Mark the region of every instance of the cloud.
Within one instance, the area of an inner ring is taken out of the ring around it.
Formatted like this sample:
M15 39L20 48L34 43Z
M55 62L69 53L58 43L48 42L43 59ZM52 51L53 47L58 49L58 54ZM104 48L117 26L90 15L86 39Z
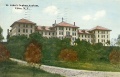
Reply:
M23 11L23 7L19 7L21 6L17 7L13 7L12 11L14 12L12 13L22 13ZM19 8L19 9L18 10L18 8Z
M52 5L53 6L49 6L44 9L43 12L46 13L53 15L57 15L59 10L58 9L56 6Z
M91 15L86 15L82 17L83 20L87 20L87 21L92 19Z
M102 11L97 11L94 17L94 20L99 19L105 16L106 15L106 11L104 10L100 10Z
M101 11L97 11L94 15L88 15L90 14L83 16L82 15L82 19L86 21L93 20L97 20L101 18L105 17L106 13L106 11L104 10L99 10Z

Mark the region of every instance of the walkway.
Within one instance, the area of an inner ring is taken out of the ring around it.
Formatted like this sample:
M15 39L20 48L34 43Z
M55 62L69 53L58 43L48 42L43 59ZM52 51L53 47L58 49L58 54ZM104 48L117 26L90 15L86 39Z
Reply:
M39 68L45 71L52 73L59 74L66 77L120 77L120 72L109 72L95 71L79 70L73 69L64 68L52 66L43 65L39 66L39 64L35 64L35 67L38 68ZM29 65L27 62L16 59L10 58L10 60L18 62L18 64L28 65L27 66Z

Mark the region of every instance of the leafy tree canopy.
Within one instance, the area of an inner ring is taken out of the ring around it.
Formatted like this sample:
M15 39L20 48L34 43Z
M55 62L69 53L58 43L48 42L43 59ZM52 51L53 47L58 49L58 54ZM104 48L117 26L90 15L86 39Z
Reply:
M3 30L0 26L0 43L4 38L2 34Z
M65 39L61 40L61 47L66 48L70 47L71 46L70 42L71 44L71 39L67 38L63 38Z
M120 46L120 35L119 33L116 44L119 46Z
M9 44L10 42L13 43L21 41L23 41L23 42L27 40L27 36L23 35L15 35L17 36L13 36L8 39Z
M40 33L39 32L35 32L35 33L30 34L29 38L30 40L34 40L42 44L43 44L44 40L44 39Z
M25 60L28 62L34 63L38 63L41 59L42 55L41 56L41 51L42 47L40 46L41 45L36 42L36 41L32 41L28 46L26 49L25 56Z

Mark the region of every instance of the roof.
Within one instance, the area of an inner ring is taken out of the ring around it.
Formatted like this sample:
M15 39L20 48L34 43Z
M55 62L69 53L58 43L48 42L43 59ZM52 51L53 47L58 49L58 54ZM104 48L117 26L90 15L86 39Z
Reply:
M78 34L92 34L88 31L90 30L84 29L80 29L78 32Z
M62 21L63 22L61 22L55 25L58 26L62 26L67 27L71 27L80 28L72 24Z
M112 31L109 29L105 28L101 26L97 26L93 28L89 31L96 30L103 30Z
M49 26L37 26L36 30L39 31L55 31L50 29L52 28Z
M14 26L13 25L13 24L18 23L31 24L37 24L29 20L25 19L21 19L19 20L14 22L10 27Z

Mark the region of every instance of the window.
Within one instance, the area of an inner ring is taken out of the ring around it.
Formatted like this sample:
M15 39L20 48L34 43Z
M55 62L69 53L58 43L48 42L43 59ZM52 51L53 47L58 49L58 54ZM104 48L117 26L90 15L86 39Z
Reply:
M32 29L31 32L32 34Z
M49 34L50 36L50 31Z
M71 39L74 40L74 38Z
M51 34L54 35L54 33Z
M63 36L63 31L62 34Z
M77 30L75 29L74 29L75 31Z
M74 27L72 30L74 31Z
M26 25L26 29L28 26L29 25Z
M18 26L20 27L20 23Z
M59 30L63 30L63 27L59 27Z
M31 27L32 29L32 24Z
M71 34L74 36L74 33Z
M83 38L83 35L82 36Z
M45 35L47 35L47 32L45 32Z
M25 33L25 29L23 29L23 33Z
M62 38L63 40L63 37Z
M25 27L25 24L23 24L23 27Z
M20 29L18 29L18 32L20 32Z
M63 32L59 32L59 35L63 35Z
M90 38L90 35L88 35L88 38Z
M99 38L99 35L98 36Z
M66 32L66 35L70 35L70 32Z
M28 29L26 29L26 33L28 33Z

